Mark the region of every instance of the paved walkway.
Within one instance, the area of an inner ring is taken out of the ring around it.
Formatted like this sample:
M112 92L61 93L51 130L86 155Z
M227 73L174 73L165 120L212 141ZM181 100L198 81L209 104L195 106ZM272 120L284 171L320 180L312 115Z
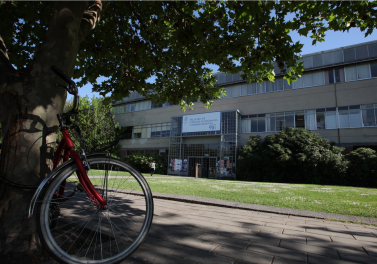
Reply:
M259 205L245 204L214 199L186 196L154 193L155 212L153 222L148 237L136 252L121 264L159 263L164 264L209 263L244 264L250 263L265 264L301 263L338 264L364 263L377 264L377 227L323 220L327 218L339 218L345 220L363 221L369 223L377 223L377 219L371 218L362 218L340 215ZM55 264L55 261L48 261L43 264Z
M359 263L377 263L377 227L326 221L319 219L286 215L271 213L221 207L217 206L185 203L178 201L155 199L155 214L153 222L148 238L136 252L122 263L161 263L165 264L172 263L212 263L243 264L250 263L273 264L288 263L292 264L305 263L336 264Z

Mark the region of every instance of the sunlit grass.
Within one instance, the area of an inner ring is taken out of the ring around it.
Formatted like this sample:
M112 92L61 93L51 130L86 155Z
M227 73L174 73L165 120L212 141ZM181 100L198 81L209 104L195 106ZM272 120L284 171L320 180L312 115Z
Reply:
M301 184L266 183L260 182L246 182L208 179L182 178L155 178L147 178L147 180L153 193L158 193L177 194L218 199L246 203L307 210L358 216L377 218L377 189L371 188L365 188ZM114 186L121 189L131 189L135 182L131 177L127 181L115 179L109 179L109 187ZM101 179L91 179L95 185L102 185Z

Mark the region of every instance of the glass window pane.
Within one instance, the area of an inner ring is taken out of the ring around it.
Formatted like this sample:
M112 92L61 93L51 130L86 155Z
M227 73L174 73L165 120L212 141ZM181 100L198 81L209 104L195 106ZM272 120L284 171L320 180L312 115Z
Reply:
M237 85L233 87L232 93L232 97L239 97L240 95L240 85Z
M271 132L275 131L275 117L268 117L266 118L267 126L267 131Z
M340 110L339 113L339 127L342 128L348 128L349 126L349 117L348 110Z
M313 66L313 56L309 56L304 58L303 59L303 67L306 69L312 68Z
M370 65L371 69L371 73L372 77L377 77L377 63L371 63Z
M376 58L377 56L377 42L376 44L372 44L368 45L369 54L369 58Z
M328 129L333 129L337 128L336 112L325 112L325 128Z
M265 81L266 83L266 92L274 92L274 82L269 81Z
M344 54L344 62L348 62L355 61L355 50L354 48L351 48L343 50Z
M288 90L292 89L292 81L291 84L288 84L288 81L285 79L283 79L284 86L284 90Z
M357 65L358 79L365 79L370 78L369 64L365 64L361 65Z
M304 74L304 86L307 87L312 87L313 85L313 74L311 73L306 73L308 74Z
M295 81L297 82L294 82L294 89L301 88L303 87L303 78L301 78L303 77L299 78Z
M298 128L305 128L305 123L304 114L299 114L297 115L296 113L295 118L295 127Z
M305 128L308 130L313 130L317 129L316 115L315 110L308 110L306 114L305 115Z
M281 78L277 78L279 79L275 79L275 90L278 91L282 91L283 89L283 79Z
M344 74L344 68L338 68L334 70L335 78L336 83L340 83L345 81Z
M324 72L325 74L325 83L328 84L333 84L334 82L334 74L333 70L329 70Z
M368 57L368 52L367 45L358 47L355 48L356 52L356 59L359 60L367 59Z
M256 119L258 120L258 132L265 132L266 128L265 127L265 119L264 117L260 117Z
M151 138L152 136L151 128L147 127L146 130L146 138Z
M317 72L313 73L313 86L324 85L323 71L319 71L321 72Z
M294 115L288 115L290 116L286 116L285 119L285 128L294 127Z
M283 116L279 117L276 117L276 131L280 131L284 130L285 126L284 121L285 117Z
M343 51L341 50L337 51L332 52L333 64L343 63L344 59L343 61Z
M357 79L356 72L356 66L352 66L350 67L346 67L345 69L346 81L353 81Z
M266 82L262 82L262 84L256 83L255 82L256 88L256 92L257 94L262 93L264 93L264 83Z
M241 95L243 96L248 94L247 89L248 84L247 86L247 84L243 84L242 86L241 84Z
M360 110L350 110L349 113L349 117L350 127L362 127L362 122L360 112Z
M323 58L322 54L318 54L320 55L314 55L313 58L313 67L318 67L323 66Z
M250 132L258 132L258 124L257 120L258 122L257 118L252 118L254 119L250 119L251 123L251 128Z
M362 110L362 114L363 124L365 126L376 126L375 112L373 108L372 109L368 109Z
M251 120L247 120L248 119L244 120L241 120L242 133L250 133Z
M316 113L317 125L317 129L325 129L325 119L323 111L322 113Z
M324 61L324 65L331 65L333 64L333 60L332 55L334 53L330 52L328 53L324 53L323 56Z

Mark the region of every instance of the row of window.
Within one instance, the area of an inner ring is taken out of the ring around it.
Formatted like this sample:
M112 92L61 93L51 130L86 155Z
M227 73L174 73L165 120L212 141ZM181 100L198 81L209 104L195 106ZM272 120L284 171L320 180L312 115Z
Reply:
M347 63L361 61L369 59L377 58L377 43L373 43L371 44L365 45L332 51L314 55L302 57L303 65L306 70L325 66L338 65L343 63ZM242 81L240 74L241 73L233 74L217 73L215 77L217 81L217 84L223 84ZM276 63L274 63L275 74L280 74L281 72Z
M242 129L242 133L265 132L272 132L281 131L289 127L298 128L304 128L308 130L327 129L348 128L371 127L376 126L377 112L377 104L372 104L368 105L359 105L340 107L325 108L321 109L275 113L254 115L243 115L241 123Z
M256 83L248 83L239 85L235 85L230 87L226 87L226 95L222 98L228 98L248 95L272 92L287 90L317 86L336 83L347 82L368 79L377 77L377 63L363 64L355 65L310 73L304 73L303 76L290 84L286 80L281 77L277 78L272 82L268 80L262 82L262 84Z
M170 122L168 123L156 124L148 125L144 125L131 127L127 127L123 130L126 132L121 135L121 139L128 139L149 138L154 138L169 137L170 135Z
M290 84L284 79L282 77L276 78L274 82L269 81L267 80L262 82L262 84L256 83L247 83L230 87L226 87L226 95L222 98L228 98L249 95L272 92L310 87L336 83L348 82L373 78L377 78L377 62L372 63L361 64L321 71L310 73L306 73L294 82ZM155 104L150 101L139 101L141 102L123 104L123 105L114 106L112 112L114 114L119 114L145 110L175 105L171 103L159 104Z

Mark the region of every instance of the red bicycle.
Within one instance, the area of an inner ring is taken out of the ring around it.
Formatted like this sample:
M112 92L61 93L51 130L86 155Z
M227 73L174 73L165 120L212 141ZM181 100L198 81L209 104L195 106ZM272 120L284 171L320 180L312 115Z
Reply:
M72 110L61 115L57 115L62 133L62 139L56 151L54 159L54 171L40 184L33 197L28 214L32 216L35 208L37 230L42 244L51 256L60 263L118 263L134 252L146 237L152 222L153 214L153 197L147 182L139 172L121 160L110 157L108 153L95 153L95 151L102 151L117 144L118 140L111 114L108 110L104 112L93 109L82 111L77 111L78 91L76 85L72 80L56 67L52 65L51 69L61 78L68 83L67 87L57 84L63 87L74 97ZM80 127L71 121L73 117L86 119L85 127ZM88 142L87 137L90 133L92 142ZM62 158L64 162L58 166ZM81 148L82 154L77 153Z

